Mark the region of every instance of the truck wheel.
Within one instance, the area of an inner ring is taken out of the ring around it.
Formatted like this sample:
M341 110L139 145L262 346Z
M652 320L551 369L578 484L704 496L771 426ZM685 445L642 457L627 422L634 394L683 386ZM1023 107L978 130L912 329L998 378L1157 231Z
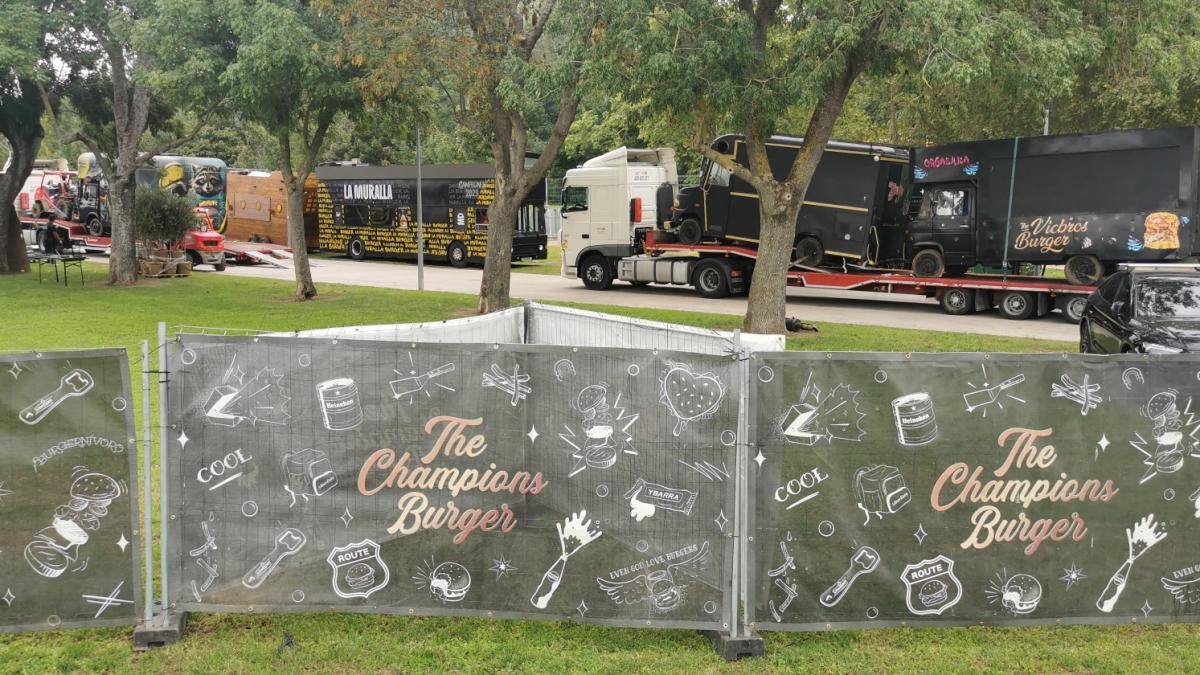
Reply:
M913 272L916 277L927 278L938 278L942 276L945 270L944 260L941 252L936 249L927 248L919 251L913 257L911 266Z
M702 229L700 223L694 218L687 218L681 222L677 230L680 243L690 245L699 244L702 234Z
M1058 304L1063 313L1063 318L1070 323L1080 323L1087 304L1088 296L1081 294L1060 297Z
M824 250L822 244L816 237L808 236L801 238L796 244L792 254L792 264L811 267L819 266L824 257Z
M365 243L358 237L354 237L347 243L347 255L352 259L358 261L364 260L366 256Z
M467 252L463 242L455 241L448 247L447 252L449 263L456 268L463 268L467 266Z
M727 271L724 265L712 260L698 262L693 272L693 283L699 295L706 298L726 298L730 293Z
M102 223L98 217L93 216L86 222L85 229L88 234L95 237L103 236L104 232Z
M1008 291L1001 295L997 306L1001 314L1007 319L1018 320L1026 319L1033 315L1036 308L1035 299L1031 293L1023 291Z
M193 269L196 269L203 262L201 257L197 251L191 250L187 250L186 254Z
M1073 256L1067 260L1065 267L1065 274L1068 282L1074 285L1090 286L1098 283L1103 276L1103 267L1096 256Z
M607 290L612 286L613 280L612 268L608 260L603 255L592 255L585 259L579 269L579 275L586 288L593 290Z
M942 308L947 314L956 316L970 313L974 311L975 303L975 291L972 289L954 288L947 288L942 294L940 300L940 304Z
M226 270L226 262L222 262L213 265L215 272L222 272Z

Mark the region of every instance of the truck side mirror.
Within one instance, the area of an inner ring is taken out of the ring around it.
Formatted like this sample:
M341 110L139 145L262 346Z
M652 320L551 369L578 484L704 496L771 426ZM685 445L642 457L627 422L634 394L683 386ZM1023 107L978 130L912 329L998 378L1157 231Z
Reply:
M640 223L643 217L642 200L641 196L630 199L630 221L634 223Z

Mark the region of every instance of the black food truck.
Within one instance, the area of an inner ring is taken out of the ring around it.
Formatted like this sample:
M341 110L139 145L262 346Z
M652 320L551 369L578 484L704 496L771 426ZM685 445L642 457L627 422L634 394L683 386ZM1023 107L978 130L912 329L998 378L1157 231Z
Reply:
M905 246L915 275L925 277L961 274L974 265L999 266L1021 263L1065 264L1067 278L1072 284L1092 285L1121 262L1177 260L1193 256L1200 247L1197 235L1197 187L1198 136L1195 127L1157 130L1130 130L959 143L916 149L913 158L913 189L923 197L907 229Z
M344 251L352 259L377 258L415 259L417 255L417 170L415 166L375 166L356 164L320 165L316 170L315 206L318 226L319 247L323 250ZM425 255L434 260L445 260L458 267L481 262L485 259L489 224L488 210L494 196L493 166L485 164L463 165L426 165L422 167L422 207ZM520 205L513 241L512 260L546 259L547 255L544 206L545 188L539 183Z
M793 259L797 264L814 266L833 257L874 264L880 263L880 249L899 249L898 245L885 243L901 239L905 210L905 186L910 152L904 148L831 140L826 146L809 187L797 220ZM699 185L680 189L675 202L671 222L680 243L695 244L704 241L726 241L758 243L760 227L758 197L754 188L716 163L704 161ZM803 142L802 137L772 136L766 142L768 161L777 180L785 179ZM726 134L715 139L710 146L719 153L733 156L738 164L749 166L744 135Z

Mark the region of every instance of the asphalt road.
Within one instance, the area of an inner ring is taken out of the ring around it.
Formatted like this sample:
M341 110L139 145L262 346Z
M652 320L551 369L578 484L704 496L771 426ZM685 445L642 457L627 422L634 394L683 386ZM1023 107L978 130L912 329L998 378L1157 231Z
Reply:
M1022 337L1073 342L1078 341L1078 328L1062 319L1058 312L1042 318L1019 321L1007 320L993 312L964 316L948 316L941 311L936 301L917 297L848 291L830 291L789 288L789 315L808 321ZM550 275L513 272L511 294L519 298L706 312L736 315L745 313L745 297L712 300L699 298L690 288L659 286L636 288L619 281L608 292L586 290L580 281ZM333 283L401 289L417 289L417 269L415 265L388 261L361 261L323 258L312 260L315 283ZM478 268L455 269L441 264L425 265L424 284L425 290L478 294L482 270ZM263 265L245 266L230 265L223 274L261 278L292 280L292 270ZM203 265L196 272L210 272L211 268Z

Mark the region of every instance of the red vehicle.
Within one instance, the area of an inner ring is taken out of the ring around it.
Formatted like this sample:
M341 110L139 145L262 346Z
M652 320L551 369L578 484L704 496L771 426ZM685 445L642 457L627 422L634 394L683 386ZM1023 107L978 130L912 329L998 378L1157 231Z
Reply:
M40 180L35 183L33 174L19 193L17 206L20 213L26 213L36 218L43 218L53 213L60 218L68 218L71 214L73 201L70 191L76 173L69 171L45 170L40 172Z
M178 243L178 247L184 250L193 267L205 264L212 265L216 271L224 271L226 267L224 237L213 228L211 217L203 208L196 208L197 227L183 236ZM108 253L111 246L111 236L95 236L88 234L83 224L74 221L58 220L56 224L68 230L71 246L95 253ZM42 218L21 218L22 226L26 233L27 245L35 245L40 247L40 233L47 221Z

